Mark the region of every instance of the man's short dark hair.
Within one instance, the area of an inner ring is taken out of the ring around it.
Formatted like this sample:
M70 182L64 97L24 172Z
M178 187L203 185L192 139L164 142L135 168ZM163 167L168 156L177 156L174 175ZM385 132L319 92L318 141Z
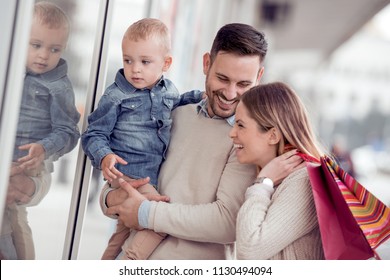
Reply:
M257 30L253 27L249 25L240 23L231 23L223 26L218 32L214 40L210 53L211 57L211 61L213 62L217 54L221 51L225 52L232 53L243 56L250 55L257 55L260 59L261 64L265 58L267 52L268 44L263 33Z

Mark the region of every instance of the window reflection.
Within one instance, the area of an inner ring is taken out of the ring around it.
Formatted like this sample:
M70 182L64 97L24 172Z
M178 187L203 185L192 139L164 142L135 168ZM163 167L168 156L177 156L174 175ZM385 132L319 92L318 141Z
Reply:
M27 63L14 151L8 187L7 198L3 219L0 246L2 258L11 259L61 259L65 235L77 157L80 121L84 108L96 29L99 1L78 1L59 0L50 2L36 1L29 43ZM86 18L92 22L88 25L81 22Z

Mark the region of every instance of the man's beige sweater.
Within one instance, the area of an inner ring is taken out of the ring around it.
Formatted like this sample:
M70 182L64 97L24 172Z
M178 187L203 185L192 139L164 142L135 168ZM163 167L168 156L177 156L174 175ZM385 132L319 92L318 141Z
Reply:
M168 233L169 235L152 254L150 259L225 259L225 245L231 245L235 240L235 230L237 213L244 200L244 193L255 177L256 171L254 166L240 164L237 160L232 142L228 135L231 128L225 119L211 119L205 116L202 112L198 113L195 105L180 106L173 111L172 137L167 155L167 160L163 163L159 178L159 192L170 197L170 203L158 202L152 202L149 218L149 227L155 231Z

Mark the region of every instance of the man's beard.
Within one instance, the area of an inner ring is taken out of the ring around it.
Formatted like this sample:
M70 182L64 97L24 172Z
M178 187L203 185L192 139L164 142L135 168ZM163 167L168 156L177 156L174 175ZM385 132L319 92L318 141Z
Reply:
M224 96L222 92L223 91L217 90L213 91L209 88L211 87L206 87L206 90L208 98L208 109L207 107L208 112L211 117L214 115L223 118L228 118L235 114L235 110L236 106L235 105L234 109L228 110L223 110L219 105L217 100L220 96Z

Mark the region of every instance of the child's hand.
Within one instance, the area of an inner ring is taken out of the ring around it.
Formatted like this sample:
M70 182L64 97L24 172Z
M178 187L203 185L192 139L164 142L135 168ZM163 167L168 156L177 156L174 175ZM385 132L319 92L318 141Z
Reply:
M103 159L101 165L103 176L107 181L111 183L114 180L123 176L123 175L120 171L115 168L115 164L117 163L125 165L128 163L125 160L118 156L114 154L107 154Z
M21 150L28 150L28 155L18 159L18 163L20 163L19 168L24 169L31 169L39 167L42 162L44 161L45 157L45 151L42 145L37 143L29 143L31 144L26 144L18 147Z
M17 175L23 172L24 170L20 165L20 164L16 162L12 162L12 163L10 171L10 177Z

